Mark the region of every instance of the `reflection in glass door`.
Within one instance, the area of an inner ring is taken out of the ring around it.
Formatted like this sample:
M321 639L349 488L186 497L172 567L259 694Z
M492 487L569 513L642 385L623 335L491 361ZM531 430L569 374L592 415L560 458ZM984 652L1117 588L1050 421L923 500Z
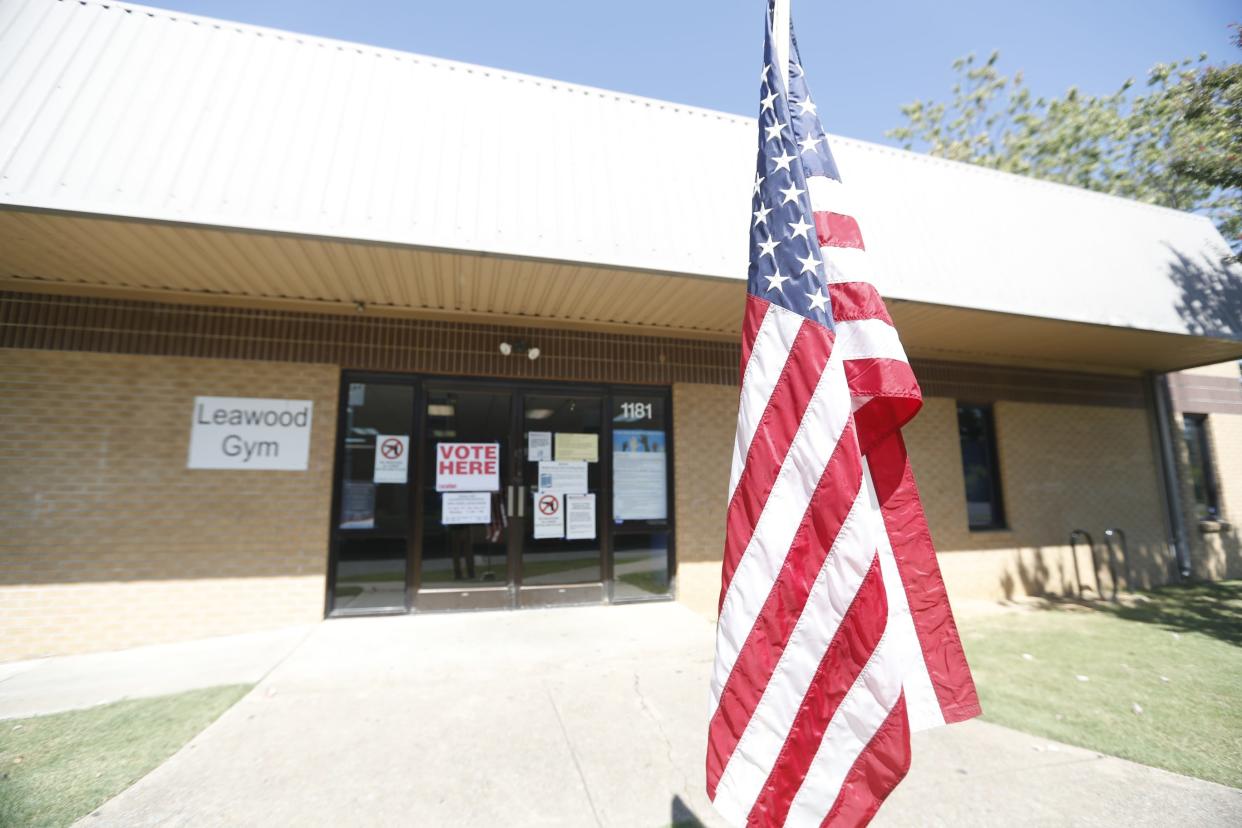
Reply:
M410 495L409 458L414 408L414 386L384 381L347 382L343 401L343 419L338 450L337 506L333 528L333 570L331 606L332 612L357 612L404 609L409 541Z
M513 492L509 484L511 473L512 394L508 391L429 383L426 387L423 436L420 449L421 494L420 499L421 550L416 602L420 609L465 607L506 606L510 603L510 516Z

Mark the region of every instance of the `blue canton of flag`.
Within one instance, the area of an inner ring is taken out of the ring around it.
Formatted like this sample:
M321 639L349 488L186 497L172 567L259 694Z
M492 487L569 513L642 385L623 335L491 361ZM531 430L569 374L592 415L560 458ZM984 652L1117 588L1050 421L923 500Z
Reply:
M796 43L791 34L791 61L788 91L781 81L772 44L771 20L769 16L761 80L760 143L752 204L753 212L748 290L752 294L832 328L833 318L807 183L808 176L818 175L835 180L840 179L798 58Z

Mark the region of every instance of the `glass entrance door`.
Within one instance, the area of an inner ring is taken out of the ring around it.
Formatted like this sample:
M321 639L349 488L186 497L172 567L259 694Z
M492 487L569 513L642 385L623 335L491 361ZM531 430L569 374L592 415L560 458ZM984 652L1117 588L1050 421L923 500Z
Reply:
M605 457L602 444L604 397L601 393L567 391L555 393L525 392L521 394L520 442L523 459L519 484L524 503L518 521L521 531L518 602L524 606L564 603L589 603L603 600L605 551L603 514L605 477L601 462Z
M421 529L414 605L419 609L500 608L512 605L512 547L516 541L511 522L515 494L513 486L513 393L507 390L466 385L427 383L425 387L420 463L418 523Z

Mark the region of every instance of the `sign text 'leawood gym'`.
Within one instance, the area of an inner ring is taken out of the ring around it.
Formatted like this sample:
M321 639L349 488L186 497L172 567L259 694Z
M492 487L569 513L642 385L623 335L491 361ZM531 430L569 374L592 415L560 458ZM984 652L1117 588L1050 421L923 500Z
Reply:
M313 405L311 400L208 397L195 397L187 467L191 469L299 470L307 470Z

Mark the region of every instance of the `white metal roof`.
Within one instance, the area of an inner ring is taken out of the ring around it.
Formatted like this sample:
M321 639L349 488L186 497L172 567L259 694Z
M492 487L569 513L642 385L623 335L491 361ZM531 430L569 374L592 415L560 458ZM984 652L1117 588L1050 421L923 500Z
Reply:
M119 3L64 0L0 0L0 205L439 248L729 279L744 279L756 128L753 119L438 59ZM1168 332L1242 339L1242 311L1234 301L1242 276L1212 266L1228 249L1208 220L1195 216L838 137L833 144L840 168L860 201L860 217L881 290L889 298Z

